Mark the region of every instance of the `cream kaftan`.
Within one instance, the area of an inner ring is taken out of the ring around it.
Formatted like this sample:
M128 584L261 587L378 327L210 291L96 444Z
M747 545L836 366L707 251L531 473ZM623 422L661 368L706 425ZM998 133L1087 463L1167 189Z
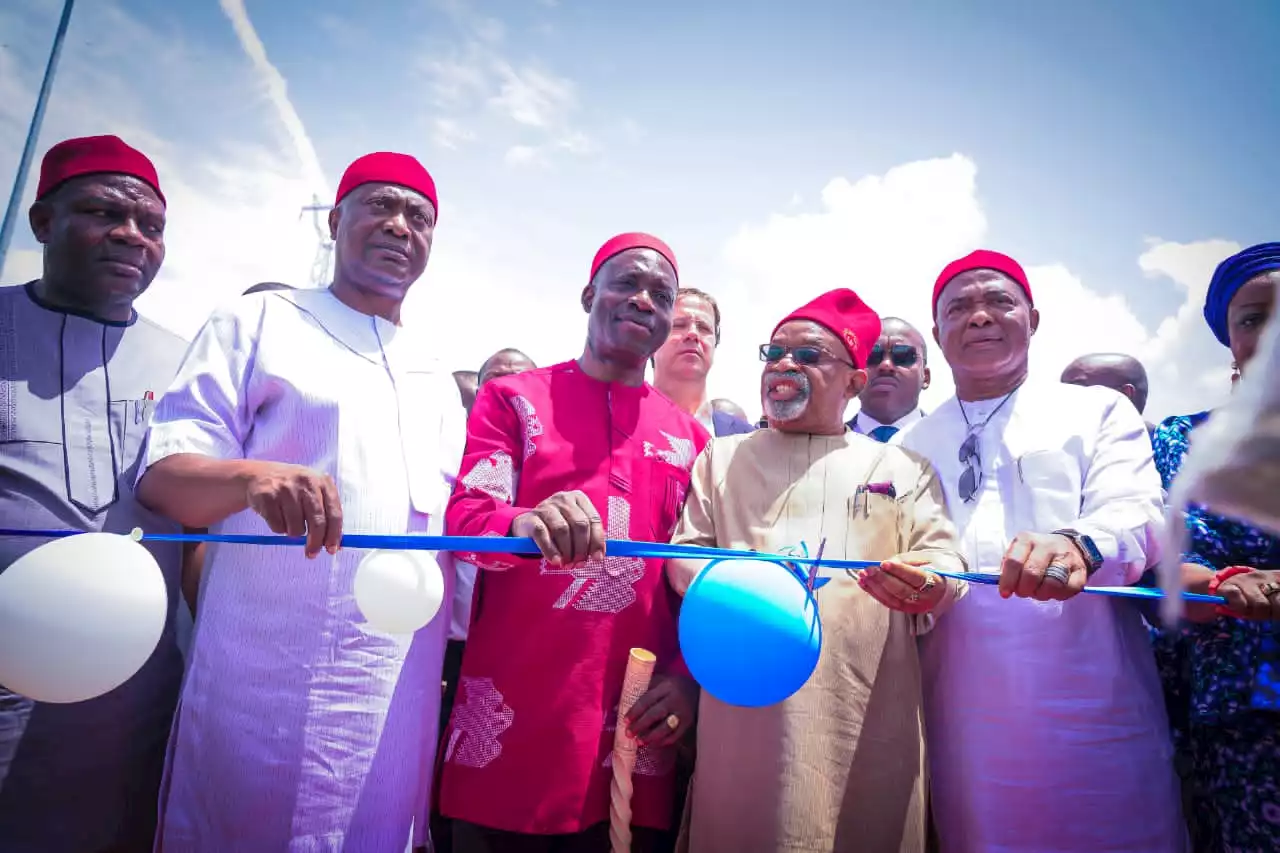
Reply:
M921 689L915 637L933 626L933 616L913 617L891 611L867 595L849 574L837 569L817 595L825 635L817 671L799 692L778 705L752 709L729 706L703 692L699 712L696 768L682 840L693 853L772 853L778 851L917 853L924 850L926 827L926 776ZM936 477L928 463L904 451L851 432L834 436L794 435L769 429L713 440L696 462L684 515L672 541L679 543L776 552L804 541L812 554L824 536L826 558L880 560L902 553L927 556L942 569L964 571ZM674 560L667 565L673 586L683 596L701 564ZM892 483L898 496L856 493L859 485ZM964 584L956 584L943 609L965 592Z

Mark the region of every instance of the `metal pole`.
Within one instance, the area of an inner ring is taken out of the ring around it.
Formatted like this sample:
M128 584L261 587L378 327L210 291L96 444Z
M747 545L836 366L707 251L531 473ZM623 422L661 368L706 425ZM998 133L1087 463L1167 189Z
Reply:
M46 107L64 39L67 32L75 0L65 0L61 17L57 29L26 139L6 211L0 227L0 273L2 273L13 231L16 225L23 193L31 163L34 155Z

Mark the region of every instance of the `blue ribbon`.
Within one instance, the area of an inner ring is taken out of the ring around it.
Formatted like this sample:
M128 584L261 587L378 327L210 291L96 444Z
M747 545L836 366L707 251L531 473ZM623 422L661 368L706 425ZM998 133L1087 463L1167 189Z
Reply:
M808 577L797 568L803 565L855 571L879 565L878 561L856 561L821 558L796 555L684 545L607 539L606 548L610 556L664 559L731 560L755 560L781 564L808 585ZM411 550L509 554L535 556L541 552L531 538L514 537L345 534L341 538L341 547L360 549ZM195 543L209 542L231 544L270 546L303 546L306 538L274 535L192 533L142 533L140 541ZM1123 598L1158 599L1165 597L1162 590L1144 587L1086 586L1084 593ZM0 536L54 539L77 535L85 531L67 530L25 530L0 528ZM997 585L1000 578L994 574L969 572L951 572L931 567L930 571L940 576L985 585ZM1225 604L1225 597L1183 591L1182 598L1190 602Z

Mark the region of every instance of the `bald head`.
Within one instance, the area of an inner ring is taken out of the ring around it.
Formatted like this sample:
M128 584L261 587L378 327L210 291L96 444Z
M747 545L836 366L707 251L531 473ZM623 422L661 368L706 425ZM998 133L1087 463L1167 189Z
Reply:
M922 362L927 361L926 343L923 335L913 326L905 320L897 317L889 316L881 318L881 337L902 337L918 347L920 352Z
M513 348L505 348L491 355L482 365L477 374L478 382L481 386L490 380L498 377L522 372L536 367L533 361L520 350Z
M1060 378L1063 383L1084 386L1101 386L1110 388L1129 398L1140 413L1144 411L1148 395L1148 378L1143 365L1131 356L1115 353L1095 353L1079 357L1066 368Z

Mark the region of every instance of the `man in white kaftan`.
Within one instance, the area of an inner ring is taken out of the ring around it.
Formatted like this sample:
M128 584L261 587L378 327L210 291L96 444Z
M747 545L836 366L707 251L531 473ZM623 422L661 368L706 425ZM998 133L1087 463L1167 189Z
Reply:
M1161 489L1144 423L1130 402L1108 389L1025 382L1029 339L1038 323L1025 273L1010 257L979 251L945 269L935 288L935 334L955 375L957 394L906 433L903 446L930 458L938 473L970 570L1001 575L1000 589L976 587L920 643L934 814L941 853L1091 853L1103 850L1130 853L1180 853L1186 844L1165 710L1149 641L1137 607L1121 599L1077 594L1085 585L1130 585L1155 561L1162 514Z
M306 548L211 544L205 557L197 631L169 751L156 849L165 853L402 853L411 840L424 844L436 742L441 666L450 613L447 607L414 635L391 635L367 624L354 599L353 574L367 552L337 549L342 531L376 534L442 533L443 514L461 458L466 418L452 377L399 322L399 301L426 264L435 217L435 194L428 175L411 157L378 154L356 161L343 179L332 225L337 243L336 281L330 289L265 292L241 297L213 315L197 336L173 386L156 406L139 497L190 527L210 527L214 533L309 535ZM454 586L451 558L440 554L447 602Z

